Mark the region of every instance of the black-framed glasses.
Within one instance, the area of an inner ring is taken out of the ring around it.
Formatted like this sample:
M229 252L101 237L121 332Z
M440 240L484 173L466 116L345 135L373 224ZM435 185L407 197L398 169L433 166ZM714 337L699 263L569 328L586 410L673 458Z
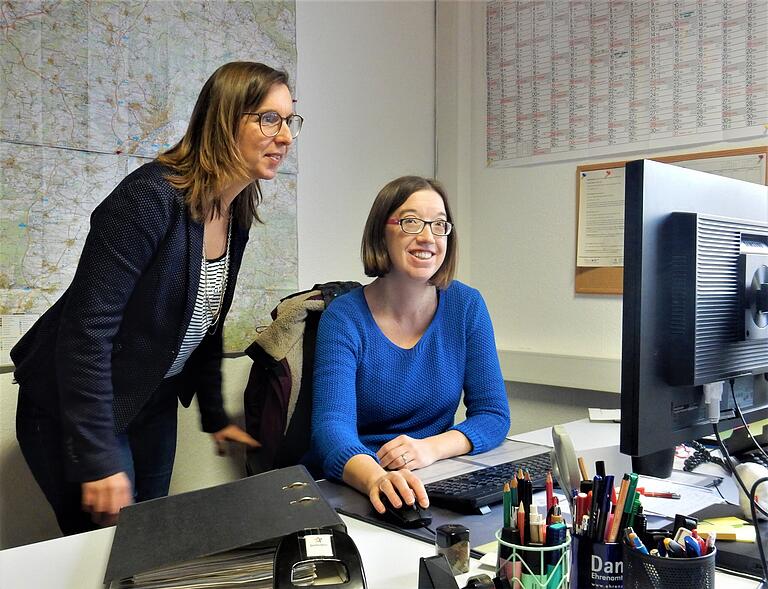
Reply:
M263 134L268 137L273 137L279 134L284 121L287 126L291 135L294 139L299 135L303 122L303 117L294 113L283 118L277 111L267 111L262 113L252 112L245 112L244 115L250 115L258 117L259 126Z
M402 231L409 234L419 234L423 231L425 226L428 224L433 235L438 236L447 236L452 232L453 225L450 221L440 219L429 221L414 217L407 217L402 219L392 218L387 221L387 224L399 225Z

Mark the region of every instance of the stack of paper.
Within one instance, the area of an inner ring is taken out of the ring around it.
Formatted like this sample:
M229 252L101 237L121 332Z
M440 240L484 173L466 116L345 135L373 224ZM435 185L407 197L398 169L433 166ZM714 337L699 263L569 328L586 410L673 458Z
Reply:
M128 578L113 581L110 585L110 589L223 589L233 588L272 589L273 560L276 547L273 543L269 545L261 545L238 549L140 573ZM310 583L315 577L313 567L309 566L307 571L302 571L302 578Z

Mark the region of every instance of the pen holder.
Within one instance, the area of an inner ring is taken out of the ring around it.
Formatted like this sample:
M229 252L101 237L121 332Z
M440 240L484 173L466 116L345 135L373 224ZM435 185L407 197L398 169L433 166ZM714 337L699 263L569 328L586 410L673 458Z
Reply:
M573 565L571 572L571 586L575 589L622 589L623 575L622 547L620 543L612 543L596 542L584 536L574 536L572 546L572 554Z
M562 544L554 546L523 546L505 541L502 537L502 531L498 530L495 535L498 542L498 563L497 572L499 577L508 581L512 589L568 589L570 585L570 552L571 538L569 533Z
M695 587L699 589L715 589L715 559L716 549L704 556L692 558L665 558L643 554L639 551L624 546L624 589L678 589L682 587Z

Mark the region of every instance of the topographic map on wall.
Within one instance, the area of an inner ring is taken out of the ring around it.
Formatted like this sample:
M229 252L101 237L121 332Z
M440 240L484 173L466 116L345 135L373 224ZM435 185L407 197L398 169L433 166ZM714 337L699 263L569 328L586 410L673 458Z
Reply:
M135 1L88 0L4 1L0 13L0 301L0 314L41 314L56 301L71 281L89 226L89 214L127 173L152 159L159 152L173 145L182 136L200 87L219 65L236 60L260 61L287 71L293 83L296 79L295 2L259 0L153 0ZM238 280L236 296L225 327L225 351L242 351L256 334L256 327L269 322L268 312L282 296L297 289L296 188L297 160L294 151L275 181L262 183L264 197L261 215L266 224L254 226Z

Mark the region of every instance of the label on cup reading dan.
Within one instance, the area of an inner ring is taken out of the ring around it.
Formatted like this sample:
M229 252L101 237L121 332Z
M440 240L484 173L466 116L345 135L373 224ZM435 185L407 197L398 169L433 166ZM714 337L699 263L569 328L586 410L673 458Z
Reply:
M621 544L617 543L610 544L593 542L585 538L575 537L572 544L573 552L571 575L571 582L573 589L623 589L623 572L622 549Z

